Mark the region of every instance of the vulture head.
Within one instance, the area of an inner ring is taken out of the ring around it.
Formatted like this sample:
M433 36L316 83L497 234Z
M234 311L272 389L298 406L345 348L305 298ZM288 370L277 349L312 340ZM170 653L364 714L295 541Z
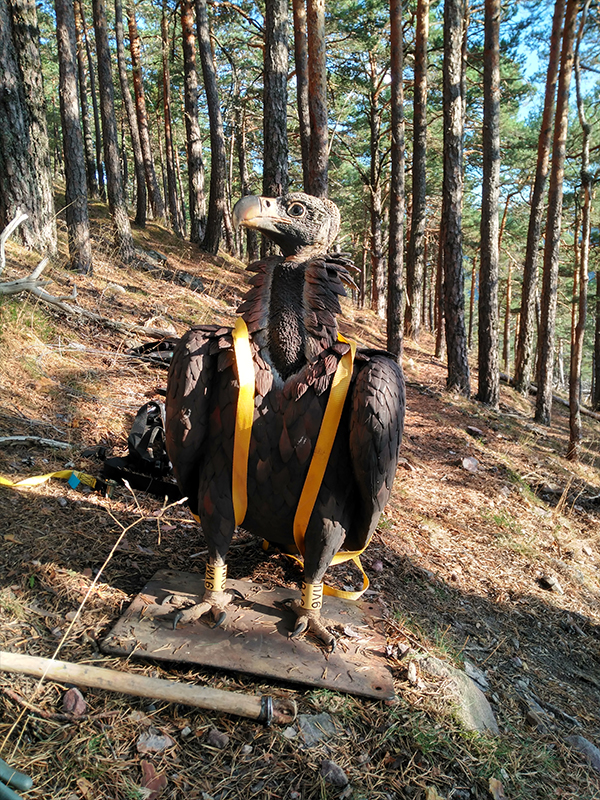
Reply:
M233 210L233 221L236 226L240 225L258 230L279 246L284 257L303 260L314 254L327 253L339 232L340 224L340 213L336 205L328 199L315 197L299 192L295 192L276 198L246 196L237 202Z

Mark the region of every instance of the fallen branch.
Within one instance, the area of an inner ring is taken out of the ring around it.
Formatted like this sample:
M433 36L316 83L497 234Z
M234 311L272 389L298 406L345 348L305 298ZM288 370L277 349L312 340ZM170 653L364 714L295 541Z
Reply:
M28 215L22 212L17 214L13 220L7 225L0 235L0 274L2 273L5 267L5 243L8 238L17 227L23 222L28 219Z
M59 448L60 449L68 449L73 446L68 443L37 436L21 435L14 435L16 436L0 437L0 444L9 444L27 442L37 443L43 446Z
M24 674L59 682L154 699L233 714L269 723L292 724L296 711L293 700L276 699L266 696L255 696L215 689L205 686L195 685L112 670L22 654L0 651L0 671Z

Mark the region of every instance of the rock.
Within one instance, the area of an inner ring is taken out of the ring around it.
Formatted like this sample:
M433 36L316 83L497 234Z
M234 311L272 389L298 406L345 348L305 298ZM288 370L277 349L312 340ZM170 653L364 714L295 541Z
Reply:
M537 579L538 584L544 589L555 592L561 594L565 593L556 577L543 575Z
M489 690L489 684L484 672L467 659L464 660L465 671L468 676L475 681L484 692Z
M376 559L372 562L371 566L372 570L377 573L381 573L384 569L384 567L383 563L380 559Z
M136 744L137 751L142 754L153 753L159 753L171 747L175 744L174 740L167 734L162 734L154 728L150 726L149 730L140 735Z
M293 739L298 735L298 731L295 727L289 726L282 731L282 735L287 739L289 740Z
M180 732L181 738L185 738L189 737L192 732L192 730L190 726L185 726Z
M499 735L499 729L492 709L484 694L472 679L462 671L457 669L434 657L428 656L419 662L420 668L432 676L446 678L449 682L448 686L458 705L457 712L459 718L467 729L493 735Z
M330 760L322 760L321 765L320 774L326 782L334 786L342 788L348 785L348 778L342 768Z
M593 555L593 551L591 547L586 544L582 544L582 549L583 553L590 557Z
M216 728L212 728L208 733L207 738L207 742L209 745L218 749L224 749L229 743L230 739L228 735L224 732L220 731Z
M79 717L85 714L87 710L87 704L82 694L79 689L73 687L64 694L62 700L62 706L64 711L71 714L75 717Z
M476 438L481 437L484 435L482 430L474 426L467 426L466 431L472 436Z
M416 661L411 661L408 666L407 673L407 679L411 685L416 685L418 679Z
M477 473L479 465L479 463L477 459L473 457L469 456L462 459L461 465L463 469L472 473Z
M590 764L594 770L600 773L600 750L592 743L584 737L580 735L572 735L566 738L567 743L574 749L583 755Z
M253 751L253 747L250 745L246 744L242 746L241 751L241 755L246 756L251 755Z
M323 712L317 715L308 715L302 714L298 716L298 726L301 734L307 747L312 747L324 740L328 739L337 734L337 728L331 716L327 712Z

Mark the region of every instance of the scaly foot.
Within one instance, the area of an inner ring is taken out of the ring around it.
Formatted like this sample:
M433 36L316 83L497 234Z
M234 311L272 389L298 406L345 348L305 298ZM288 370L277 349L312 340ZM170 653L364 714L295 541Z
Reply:
M201 602L187 607L178 611L175 616L173 624L174 630L179 623L188 624L197 620L210 611L215 621L212 627L214 628L222 626L226 619L227 615L226 607L235 599L244 599L243 595L236 590L228 591L206 591Z

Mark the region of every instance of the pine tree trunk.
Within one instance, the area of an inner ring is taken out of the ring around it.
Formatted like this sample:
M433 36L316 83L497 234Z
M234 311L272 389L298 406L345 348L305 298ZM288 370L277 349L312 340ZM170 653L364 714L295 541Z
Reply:
M568 123L568 101L573 63L573 50L578 4L577 0L568 0L566 8L556 108L556 116L552 154L552 165L550 177L545 242L540 324L538 339L538 359L536 375L537 388L535 418L537 423L549 425L551 420L553 362L558 284L559 255L561 231L564 169Z
M88 36L83 4L82 0L75 0L78 7L83 40L85 46L89 77L90 81L90 91L92 102L95 136L95 155L98 189L98 194L102 199L106 199L103 153L102 130L101 131L100 113L98 105L96 87L96 80L92 52Z
M131 95L127 73L124 39L122 0L115 0L115 31L117 47L117 57L121 94L127 117L131 138L136 180L136 213L135 222L143 228L146 223L146 214L147 196L143 157L135 106Z
M560 47L565 6L565 0L556 0L553 18L542 121L538 140L537 163L530 212L522 286L519 329L515 357L514 387L521 393L528 395L532 371L534 354L535 313L538 277L538 254L541 231L545 189L549 163L550 148L552 140L553 115L560 56Z
M96 168L93 139L89 114L89 106L87 88L87 75L85 47L82 24L78 2L74 2L75 32L76 36L78 76L81 117L86 166L86 178L88 193L93 198L99 196L98 184L96 174Z
M310 123L308 73L307 26L307 19L306 0L293 0L293 16L295 67L297 94L297 105L304 191L308 192L310 184L309 169L310 139Z
M125 263L130 263L134 256L134 245L123 189L118 144L118 137L115 113L111 58L108 37L106 14L104 0L93 0L93 13L98 65L98 74L104 150L108 203L115 227L117 244L119 248L121 260Z
M406 277L407 303L405 321L405 333L414 340L418 341L422 323L421 308L419 300L422 293L425 267L426 193L427 105L428 86L427 81L427 57L429 22L429 0L418 0L414 62L413 146L412 171L412 192L411 225L407 251Z
M500 143L499 121L500 111L500 0L485 0L484 64L483 159L482 200L481 213L481 234L478 331L478 363L479 371L477 400L496 409L499 401L499 370L498 347L499 314L498 303L499 255L498 241L499 237Z
M381 157L380 145L381 131L381 110L379 106L379 91L376 66L373 56L369 53L370 87L369 120L370 136L370 169L369 174L371 249L371 307L383 320L386 316L386 277L384 268L382 220Z
M241 193L243 197L251 194L251 190L249 182L248 168L246 148L246 116L244 111L238 103L235 108L236 134L236 146L241 187ZM258 237L256 231L248 228L246 234L247 251L248 261L251 263L259 258L259 254Z
M288 0L266 0L265 9L264 85L263 94L263 129L264 139L263 194L268 197L275 197L285 194L288 190L288 156L287 115L287 79L289 58L288 47Z
M190 224L190 241L199 245L203 238L206 221L206 203L204 191L205 173L202 152L202 142L198 109L198 78L196 62L196 38L194 28L193 0L183 0L181 6L182 36L182 44L184 59L184 91L186 138L188 165L188 181Z
M73 6L70 0L55 0L56 22L59 68L59 91L63 146L65 162L65 210L71 267L84 275L92 272L92 255L88 215L87 194L86 163L79 117L78 88L77 81L75 20Z
M155 219L165 220L165 208L159 187L153 157L143 82L141 56L141 46L135 14L135 9L132 0L128 0L127 10L130 48L134 94L139 133L144 165L145 177L152 213Z
M176 171L175 169L171 111L170 73L169 60L169 36L166 0L163 0L161 23L162 51L162 87L166 159L168 194L168 203L172 226L177 238L184 238L183 222L178 199Z
M403 339L403 310L404 286L403 279L404 257L404 234L405 184L404 180L405 152L403 102L403 57L402 4L401 0L390 0L390 61L391 83L391 164L389 243L387 301L387 349L400 360L402 355ZM419 290L412 299L418 308L420 299L420 285Z
M309 85L310 148L309 157L309 182L308 193L318 197L327 197L328 191L328 126L327 103L326 43L325 34L325 0L307 0L308 81Z
M579 50L591 0L586 0L582 12L577 38L574 64L575 70L578 117L582 130L581 178L583 198L581 229L581 243L579 263L579 291L576 323L571 345L569 385L570 435L567 458L571 460L579 460L582 440L581 407L582 382L581 377L584 338L587 310L587 300L591 218L592 177L589 164L591 127L586 117L581 90ZM579 228L575 233L575 239L579 239Z
M443 71L444 125L444 170L442 199L442 236L440 244L442 251L443 297L448 370L447 387L470 396L470 380L464 314L464 284L462 234L463 160L464 114L463 75L463 46L465 35L466 6L464 0L446 0L444 8L444 64Z
M208 253L217 254L220 241L225 202L226 168L226 151L215 64L211 45L209 20L206 0L196 0L196 13L199 49L210 124L211 160L210 197L207 224L202 247Z
M0 93L0 231L21 211L30 216L17 230L24 245L40 252L54 254L57 244L51 167L42 79L36 6L34 0L0 0L0 71L2 86Z
M470 298L469 303L469 314L468 337L467 344L469 352L472 346L473 336L474 311L476 291L478 276L476 267L477 259L475 254L473 258L471 273Z
M509 259L507 275L506 289L505 308L504 326L503 335L503 369L506 374L510 376L510 350L511 328L510 319L511 321L512 286L512 260Z

